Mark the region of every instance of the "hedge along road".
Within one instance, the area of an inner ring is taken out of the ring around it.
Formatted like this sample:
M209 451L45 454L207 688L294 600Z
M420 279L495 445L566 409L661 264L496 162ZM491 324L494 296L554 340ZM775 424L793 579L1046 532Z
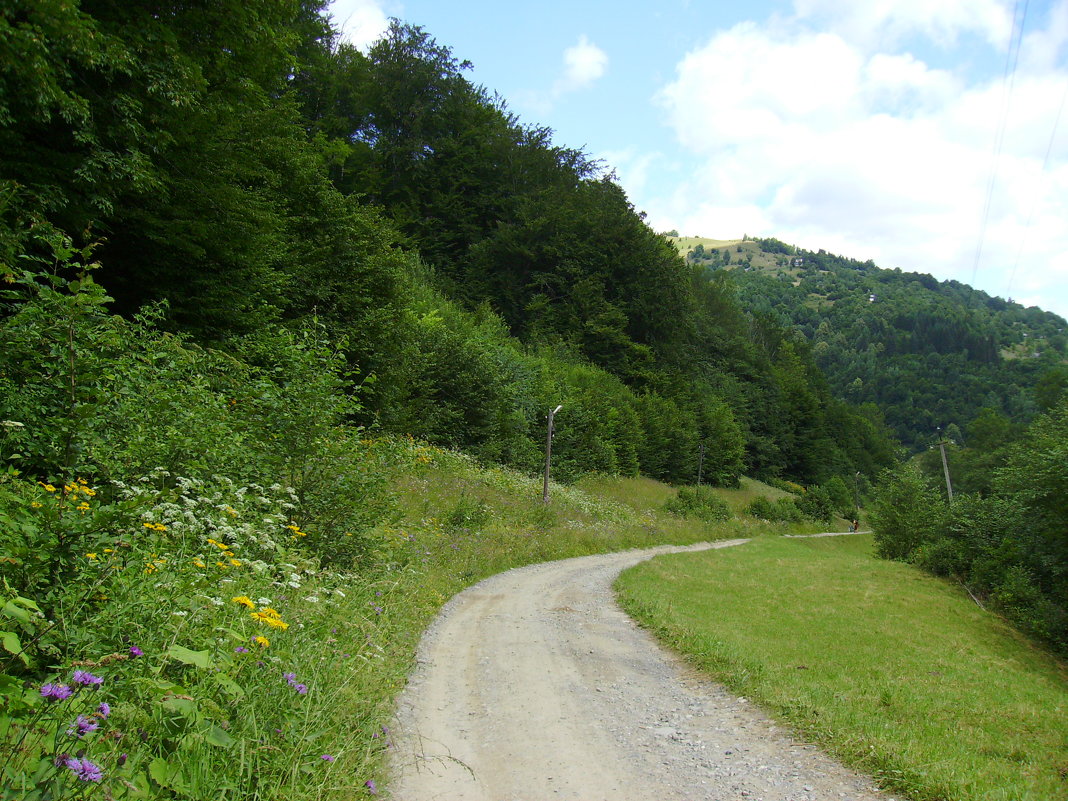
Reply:
M391 755L390 796L401 801L533 801L541 799L624 801L631 799L750 799L754 801L869 801L892 798L868 780L846 769L721 686L695 674L626 616L615 603L611 584L622 570L659 554L735 546L748 541L739 539L686 547L669 546L545 563L512 570L487 579L450 599L421 641L416 669L400 697Z

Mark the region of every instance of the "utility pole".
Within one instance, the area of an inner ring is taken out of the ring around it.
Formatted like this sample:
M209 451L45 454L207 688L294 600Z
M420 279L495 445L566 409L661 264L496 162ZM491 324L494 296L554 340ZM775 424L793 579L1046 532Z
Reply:
M705 446L702 442L699 449L699 456L697 478L697 486L700 486L702 482L702 473L703 461L705 453Z
M942 434L941 427L938 427L938 443L940 450L942 463L946 482L948 501L951 503L953 499L953 493L947 459L945 449L945 443Z
M854 520L859 520L859 476L861 475L861 471L856 471L854 477L854 495L855 507Z
M549 484L551 457L551 449L554 432L554 416L562 409L562 405L558 405L555 409L551 410L548 415L547 431L546 450L543 489L543 504L549 504Z

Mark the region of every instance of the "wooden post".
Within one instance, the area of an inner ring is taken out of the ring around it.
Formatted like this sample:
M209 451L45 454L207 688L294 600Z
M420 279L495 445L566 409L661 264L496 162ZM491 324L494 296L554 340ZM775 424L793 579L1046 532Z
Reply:
M554 415L562 409L562 405L558 405L557 407L549 412L547 426L547 436L543 488L543 504L549 504L549 483L551 459L551 452L552 440L554 433Z
M945 449L945 443L941 433L941 429L939 427L939 445L947 489L948 502L952 503L953 497L953 493L947 459Z

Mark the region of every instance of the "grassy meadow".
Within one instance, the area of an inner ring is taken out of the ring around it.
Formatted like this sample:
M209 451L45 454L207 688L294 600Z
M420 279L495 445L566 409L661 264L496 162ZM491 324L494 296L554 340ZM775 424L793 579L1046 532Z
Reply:
M993 615L978 608L961 589L907 565L874 559L870 536L806 539L764 538L729 550L659 557L624 573L616 586L625 609L704 671L858 768L875 776L885 786L922 801L1046 801L1068 797L1068 669Z

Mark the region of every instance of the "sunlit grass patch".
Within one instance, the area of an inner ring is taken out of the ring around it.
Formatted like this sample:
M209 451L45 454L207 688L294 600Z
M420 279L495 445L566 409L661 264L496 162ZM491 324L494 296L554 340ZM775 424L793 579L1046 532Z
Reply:
M1068 792L1068 672L1063 665L1022 638L999 619L977 608L963 592L908 566L872 559L870 537L800 540L768 538L724 551L661 557L624 573L617 586L626 609L711 674L882 782L915 798L960 801L1043 800L1065 797Z

